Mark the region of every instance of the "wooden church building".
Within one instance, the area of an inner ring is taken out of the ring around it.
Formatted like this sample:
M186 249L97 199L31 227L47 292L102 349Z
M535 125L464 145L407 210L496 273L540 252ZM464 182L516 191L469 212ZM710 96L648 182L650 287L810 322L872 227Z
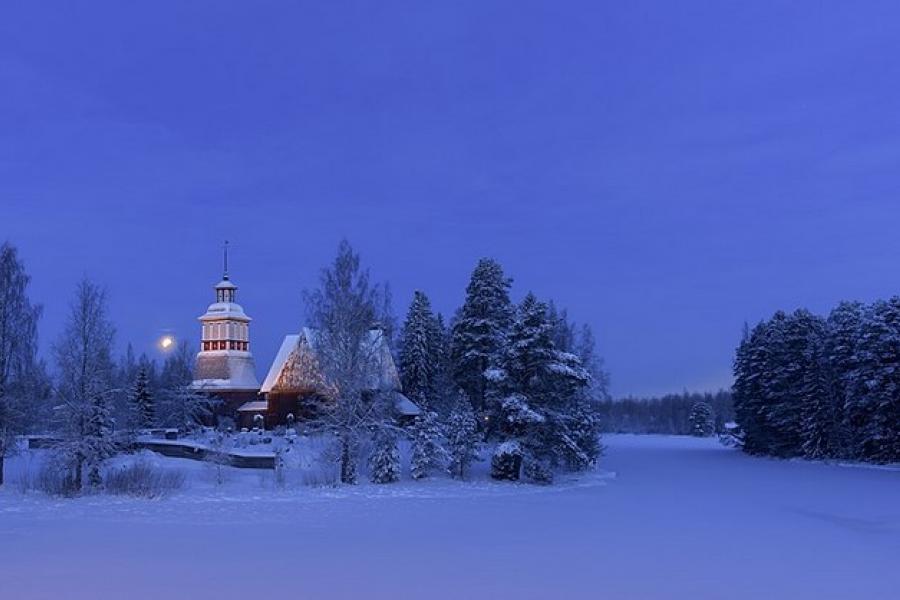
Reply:
M316 330L304 327L299 334L286 335L262 384L258 383L255 364L251 350L249 330L251 319L236 301L237 286L231 281L228 273L226 245L224 276L215 287L215 301L199 319L201 326L201 341L195 364L192 388L222 400L216 413L235 419L236 426L251 428L261 421L268 429L292 420L301 420L312 415L317 404L328 400L331 394L318 367ZM419 408L402 394L399 376L387 339L382 329L374 326L369 332L366 352L372 356L377 366L373 371L368 385L371 391L390 395L401 418L411 418L420 413Z

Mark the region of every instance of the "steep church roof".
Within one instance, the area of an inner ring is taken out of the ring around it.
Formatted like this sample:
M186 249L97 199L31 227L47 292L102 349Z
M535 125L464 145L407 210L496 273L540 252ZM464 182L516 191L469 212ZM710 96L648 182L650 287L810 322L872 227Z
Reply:
M318 367L317 348L317 332L310 328L303 328L299 334L286 336L261 387L261 392L312 392L327 393L323 379ZM367 340L376 356L379 368L368 383L368 389L399 392L401 388L398 372L385 337L381 330L374 329L369 332ZM404 397L397 402L404 407L403 414L418 414L418 410L412 402Z

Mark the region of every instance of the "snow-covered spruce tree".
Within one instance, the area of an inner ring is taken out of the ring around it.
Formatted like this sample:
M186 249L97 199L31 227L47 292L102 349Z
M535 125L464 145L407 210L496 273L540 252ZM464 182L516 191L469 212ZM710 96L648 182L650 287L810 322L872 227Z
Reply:
M384 368L381 345L373 340L371 332L374 324L380 321L379 307L385 306L384 294L380 286L370 284L368 271L361 269L359 256L346 241L341 241L334 263L321 272L319 288L305 292L305 298L310 325L316 330L317 358L322 376L328 389L328 401L322 403L315 424L334 434L340 447L341 482L348 484L356 484L358 452L362 436L368 435L372 428L385 419L382 403L378 401L378 390L372 390L373 381L380 381Z
M862 325L857 351L857 364L854 378L855 385L848 411L850 422L854 427L856 452L860 459L882 463L900 460L900 298L895 297L888 301L878 301L874 303Z
M130 396L133 424L135 429L144 429L153 427L155 424L155 408L154 401L150 387L149 375L146 367L139 368L133 384L132 392Z
M603 446L601 440L601 421L595 402L592 398L585 396L577 399L569 415L569 427L568 438L573 443L563 443L562 448L563 454L566 458L566 464L572 470L576 471L588 469L594 467L603 453Z
M591 465L596 457L589 457L576 441L575 428L576 406L584 399L583 392L591 379L575 354L558 351L553 345L546 305L538 301L533 294L528 294L519 307L516 318L508 336L508 344L498 373L491 373L501 394L498 404L499 429L505 442L516 441L522 450L524 473L534 481L544 483L551 481L554 469L563 465ZM492 477L505 478L505 472L492 469Z
M451 330L445 325L442 315L436 314L434 321L435 341L434 359L435 363L432 384L434 391L433 399L430 403L431 409L438 414L439 421L445 422L454 406L458 396L458 388L454 381L451 354Z
M841 302L829 315L827 321L827 333L824 349L824 358L831 372L833 389L834 403L831 415L823 415L824 419L830 420L830 455L841 458L860 459L861 455L862 440L855 433L860 431L863 423L858 420L860 415L856 411L856 391L861 388L857 379L860 354L858 348L864 321L867 317L867 308L860 302Z
M33 305L27 295L27 287L30 280L15 248L6 242L0 248L0 486L4 485L4 459L16 450L16 436L25 431L29 415L33 410L34 398L26 409L26 399L35 386L31 385L39 369L36 358L37 344L36 326L41 312L40 306Z
M478 432L478 425L470 401L465 397L464 393L460 391L448 418L447 431L448 470L452 477L459 479L464 479L472 463L478 459L478 451L481 441L481 437Z
M830 455L831 426L836 403L832 382L833 377L824 349L828 329L824 320L803 309L787 315L779 310L769 322L760 324L743 340L736 357L735 370L734 405L737 421L744 433L744 450L750 453L787 457L800 456L821 457Z
M370 479L373 483L382 484L398 482L400 478L400 457L397 442L397 431L391 426L383 426L376 429L372 442L372 453L369 458Z
M770 414L773 424L779 432L779 442L774 453L779 456L799 456L804 454L804 416L818 412L818 407L831 401L827 397L818 357L823 338L825 326L824 320L804 309L799 309L788 316L785 321L783 353L776 366L776 392Z
M100 464L117 450L112 436L113 424L109 405L113 391L113 366L111 355L114 328L108 319L105 292L95 284L85 279L79 285L65 328L53 349L58 369L57 391L61 404L59 409L61 441L57 447L57 457L69 472L76 492L81 490L85 468L91 486L100 485Z
M511 323L514 310L509 298L510 279L506 278L499 263L491 259L481 259L472 275L466 291L466 298L452 325L451 350L454 379L457 387L463 389L477 413L495 412L497 407L486 407L489 382L486 373L500 361L505 343L505 337Z
M436 379L442 360L443 331L431 309L430 301L422 291L415 291L402 331L399 351L400 369L400 377L404 394L425 411L432 410L437 390Z
M827 358L826 344L831 331L826 322L816 318L809 346L805 358L806 365L798 395L800 404L802 452L807 458L820 459L838 456L840 413L838 406L840 399L836 374Z
M699 437L710 437L715 431L715 418L712 407L709 403L702 401L697 401L692 405L689 417L692 435Z
M743 338L737 350L734 362L734 381L732 393L736 422L743 434L743 442L742 449L749 454L765 454L768 450L769 428L764 416L763 408L765 404L761 382L768 360L768 348L766 343L769 333L769 322L763 321L754 327L752 331L745 329Z

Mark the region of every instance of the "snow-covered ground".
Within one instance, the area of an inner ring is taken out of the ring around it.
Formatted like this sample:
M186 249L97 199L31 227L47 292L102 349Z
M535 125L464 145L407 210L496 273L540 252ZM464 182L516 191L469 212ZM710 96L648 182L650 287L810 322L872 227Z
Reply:
M129 598L460 598L823 598L896 597L900 582L900 470L749 458L712 440L655 436L606 436L607 452L602 471L546 488L490 482L481 470L473 483L439 480L351 488L275 487L272 473L229 469L224 485L217 486L209 465L178 459L157 459L160 464L189 473L189 487L166 500L152 501L103 496L54 501L35 492L22 496L13 483L0 493L0 598ZM27 460L19 457L10 464L11 481Z

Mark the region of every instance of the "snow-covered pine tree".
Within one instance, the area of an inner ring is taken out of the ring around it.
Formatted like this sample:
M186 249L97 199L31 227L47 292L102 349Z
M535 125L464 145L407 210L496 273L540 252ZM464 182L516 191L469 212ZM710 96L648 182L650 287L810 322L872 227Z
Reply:
M88 472L87 477L89 486L96 489L102 484L101 467L103 462L115 454L118 448L113 436L114 422L112 417L110 404L111 390L105 393L101 392L94 395L89 404L85 416L85 420L81 445L84 450L85 464Z
M895 297L888 301L878 301L873 304L867 318L863 321L857 351L858 361L854 376L855 384L853 398L848 411L851 424L855 425L857 454L861 459L883 463L900 459L900 298Z
M818 415L831 404L822 370L823 365L819 358L825 331L825 320L804 309L798 309L787 318L785 334L786 352L781 365L785 367L781 402L782 414L780 423L785 423L784 438L786 447L779 455L795 456L805 454L804 446L817 447L824 444L824 440L817 439L822 435L827 436L827 432L820 432L817 423Z
M424 411L432 410L436 394L436 377L441 363L442 339L443 333L432 311L429 299L422 291L416 291L405 321L401 335L399 355L400 363L400 377L404 394L420 407Z
M548 322L546 305L535 298L533 294L528 294L520 306L508 337L508 345L502 361L502 373L495 377L502 395L498 402L499 430L505 441L516 441L522 450L525 475L536 482L550 482L554 468L563 465L589 464L595 459L592 448L600 442L590 442L590 455L578 446L573 416L590 378L575 354L558 351L552 343L552 325ZM492 476L501 477L503 473L497 472Z
M802 452L807 458L818 459L839 456L839 432L840 418L838 385L834 370L827 358L826 344L831 332L828 323L816 318L812 330L812 335L806 356L806 365L797 399L800 401Z
M569 418L568 434L569 438L563 446L563 452L568 468L575 471L588 469L595 466L603 452L603 446L601 440L601 421L594 401L586 396L577 399L570 413Z
M436 335L434 356L435 364L435 371L433 377L434 399L432 406L433 410L437 413L440 420L446 420L456 402L458 389L454 382L451 355L451 331L445 324L441 314L436 314L434 322L434 331Z
M714 434L715 430L715 418L712 407L708 402L702 401L697 401L692 406L690 411L689 418L691 425L691 434L698 437L708 437Z
M150 387L149 373L145 366L141 366L138 370L134 382L130 398L131 404L133 424L136 429L144 429L153 427L155 424L155 406L153 396Z
M480 413L485 411L489 381L485 373L499 361L505 344L505 337L512 320L513 308L509 298L510 279L506 278L499 263L491 259L481 259L472 275L466 291L466 298L455 319L452 328L451 351L454 379L457 386L462 389L473 404L473 408Z
M482 438L478 433L478 425L470 401L460 392L448 419L447 426L447 449L449 457L448 470L453 478L465 479L469 468L474 461L478 459L478 449Z
M834 401L831 429L831 447L833 455L842 458L861 458L859 451L862 445L855 435L862 423L853 422L856 418L855 392L860 386L856 379L859 358L858 347L864 320L867 314L867 308L860 302L841 302L830 314L827 320L827 328L828 334L825 341L824 358L831 372Z
M824 323L822 319L813 315L802 308L788 316L779 310L769 323L767 345L770 356L761 375L764 419L768 426L769 436L767 453L781 457L790 457L803 455L803 408L819 400L814 394L819 393L808 385L815 367L814 350L819 341Z
M443 434L437 420L437 414L429 411L423 411L415 420L412 430L411 465L410 470L412 478L417 480L425 478L433 471L441 468L446 461L447 453L443 445Z
M84 470L87 466L89 483L93 486L100 485L100 464L116 450L111 436L113 426L109 406L113 390L113 367L111 352L114 329L108 319L105 291L86 279L79 284L66 327L53 348L59 375L57 390L62 403L58 415L61 421L61 440L57 448L57 458L70 471L75 493L81 490Z
M736 423L744 434L742 450L750 454L767 454L769 445L769 427L765 418L762 379L769 360L769 350L767 342L769 335L769 323L763 320L750 331L745 327L744 336L737 350L734 362L734 382L732 392Z
M372 452L369 458L370 479L373 483L382 484L392 483L400 480L400 459L397 441L397 433L391 425L384 425L377 428L372 441Z

